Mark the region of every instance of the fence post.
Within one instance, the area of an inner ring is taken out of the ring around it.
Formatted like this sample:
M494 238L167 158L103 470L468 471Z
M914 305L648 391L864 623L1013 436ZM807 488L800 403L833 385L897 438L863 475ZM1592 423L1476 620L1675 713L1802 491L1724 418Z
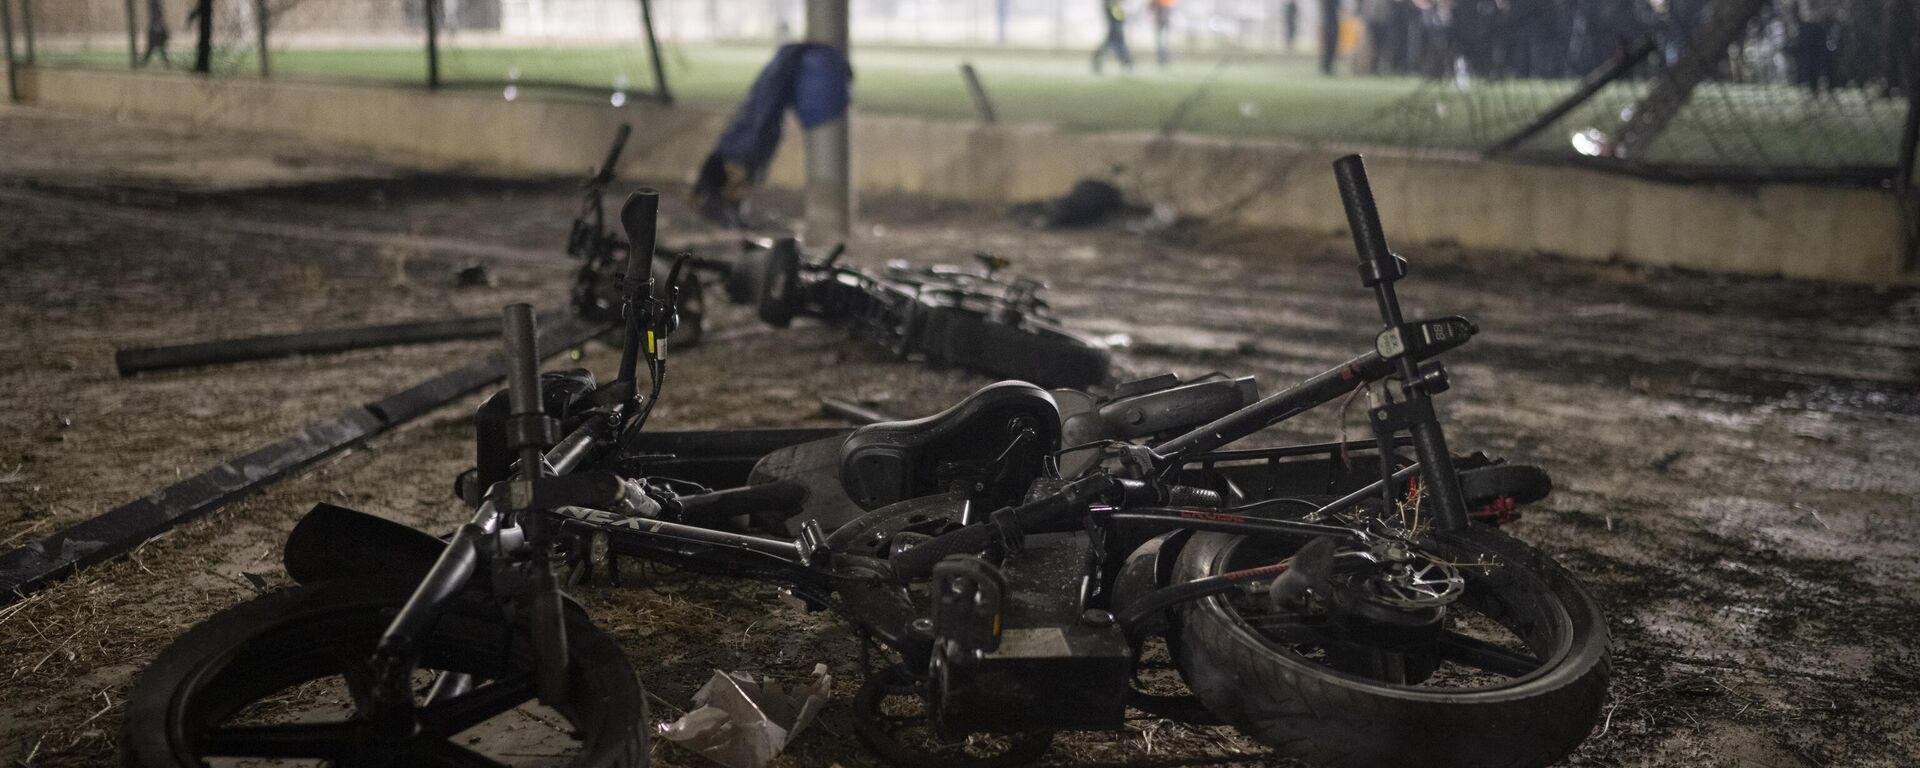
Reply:
M255 17L257 30L257 41L260 77L267 79L270 75L270 55L268 45L268 41L271 11L266 0L254 0Z
M844 238L851 233L853 213L853 191L850 167L851 163L850 128L852 109L850 104L846 113L835 119L805 131L805 166L804 207L810 233L826 238ZM832 46L850 61L849 0L807 0L806 37L807 41Z
M1705 10L1706 18L1698 27L1677 61L1663 71L1664 76L1657 80L1646 97L1633 106L1633 115L1621 130L1614 156L1640 159L1665 130L1669 123L1684 107L1698 84L1708 78L1728 55L1730 47L1746 29L1749 21L1768 5L1767 0L1714 0Z
M214 1L210 0L197 0L193 17L197 22L197 39L196 43L194 71L202 75L211 74Z
M426 31L426 49L428 61L428 88L437 90L441 85L438 44L439 0L424 0L424 15Z
M6 68L7 90L8 102L19 102L15 57L13 43L13 26L11 10L11 0L0 0L0 36L4 36L4 56Z
M22 24L25 49L24 61L30 65L36 63L35 28L33 17L33 0L19 0L21 5Z
M124 4L126 21L129 62L129 68L134 69L140 66L138 38L138 23L136 9L136 0L125 0Z
M655 29L652 11L652 0L639 0L643 28L647 41L656 87L656 98L660 103L669 105L673 104L673 98L663 66L661 53Z

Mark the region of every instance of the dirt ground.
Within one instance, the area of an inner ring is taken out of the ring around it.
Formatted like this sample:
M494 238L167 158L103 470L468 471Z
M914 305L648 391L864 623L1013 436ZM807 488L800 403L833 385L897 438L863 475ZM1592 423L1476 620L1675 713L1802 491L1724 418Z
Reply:
M1920 763L1920 564L1920 296L1913 292L1576 263L1541 255L1470 252L1442 243L1399 243L1415 267L1401 289L1412 314L1467 314L1484 333L1448 359L1455 386L1442 402L1455 445L1545 465L1558 491L1510 529L1578 573L1608 613L1615 676L1603 719L1569 766L1900 766ZM463 363L491 348L487 342L447 343L118 378L111 353L122 346L369 322L487 314L512 301L559 304L570 273L560 247L576 201L570 182L427 177L344 153L253 137L0 108L0 544L7 549L122 504L314 421ZM147 661L194 621L286 581L278 548L297 517L319 500L354 506L440 533L465 517L449 482L468 461L468 398L0 611L0 760L32 767L112 763L128 687ZM1049 280L1057 309L1089 330L1128 337L1119 360L1130 373L1254 373L1268 392L1367 348L1377 320L1337 221L1320 233L1189 229L1150 239L1117 226L1073 232L1031 232L991 208L869 198L850 259L966 263L976 250L1012 257L1019 272ZM579 596L623 645L649 689L655 719L676 717L715 667L799 680L819 661L835 671L835 701L779 765L873 764L848 721L856 667L841 623L786 606L773 586L654 573L623 589L589 588ZM680 352L654 423L662 429L823 424L818 397L850 394L904 415L929 413L988 381L977 375L900 363L818 324L771 332L731 307L713 316L709 343ZM1140 715L1122 732L1065 736L1047 759L1058 765L1273 765L1262 748L1226 729L1182 726ZM725 243L669 194L665 236L672 243ZM1272 439L1332 439L1341 432L1335 413L1318 411L1270 433ZM577 361L605 375L617 354L595 342ZM461 289L455 271L484 264L495 284ZM704 765L703 759L657 745L657 765ZM798 210L792 199L774 195L770 215Z

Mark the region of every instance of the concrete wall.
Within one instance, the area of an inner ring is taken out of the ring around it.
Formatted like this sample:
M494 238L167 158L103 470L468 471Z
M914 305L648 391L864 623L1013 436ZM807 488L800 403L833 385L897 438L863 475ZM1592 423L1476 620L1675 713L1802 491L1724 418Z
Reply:
M1902 269L1900 220L1895 198L1883 191L1810 185L1675 185L1569 168L1382 152L1366 153L1390 237L1406 245L1445 240L1469 247L1540 252L1712 270L1873 283L1920 283ZM579 174L597 161L617 123L632 122L638 131L623 160L622 173L638 178L686 178L704 157L727 116L722 111L521 98L509 103L496 92L428 92L414 88L236 79L205 81L179 75L25 68L19 80L27 103L305 137L363 149L379 157L432 169L517 174ZM984 202L1014 202L1058 195L1080 178L1117 175L1133 194L1192 213L1250 223L1327 231L1345 225L1328 166L1337 153L1285 142L1077 132L1045 126L990 126L902 117L857 115L854 126L858 188L865 193L904 192ZM798 142L787 141L769 179L774 186L798 187L802 173Z

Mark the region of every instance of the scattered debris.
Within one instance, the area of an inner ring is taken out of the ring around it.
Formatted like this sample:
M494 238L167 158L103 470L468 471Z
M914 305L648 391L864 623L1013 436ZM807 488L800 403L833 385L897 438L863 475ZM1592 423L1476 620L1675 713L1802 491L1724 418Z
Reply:
M698 708L659 729L662 736L679 746L731 768L759 768L768 764L790 741L804 731L828 700L832 679L825 664L815 664L812 681L788 691L771 678L756 683L750 675L740 672L726 673L716 670L712 678L692 697Z

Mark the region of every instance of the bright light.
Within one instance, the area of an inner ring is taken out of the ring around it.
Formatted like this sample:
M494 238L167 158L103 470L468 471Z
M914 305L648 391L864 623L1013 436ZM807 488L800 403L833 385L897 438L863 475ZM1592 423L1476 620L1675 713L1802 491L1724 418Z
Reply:
M1596 128L1589 128L1571 135L1571 144L1576 151L1585 156L1594 157L1610 155L1612 142L1606 134Z

